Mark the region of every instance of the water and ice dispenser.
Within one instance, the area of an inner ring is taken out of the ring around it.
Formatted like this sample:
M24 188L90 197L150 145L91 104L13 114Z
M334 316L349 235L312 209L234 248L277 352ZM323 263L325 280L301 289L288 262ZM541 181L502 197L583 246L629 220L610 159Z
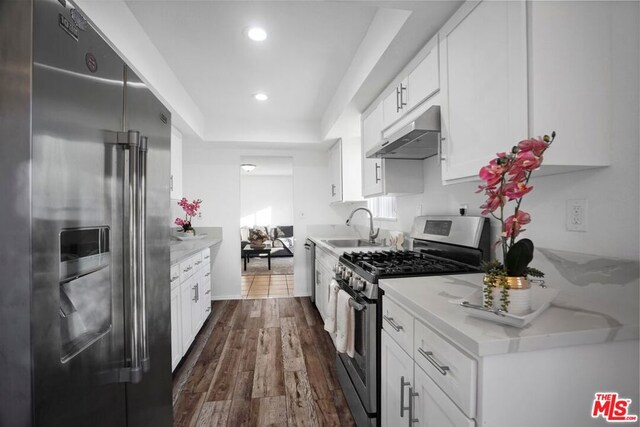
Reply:
M64 229L60 233L59 260L60 282L59 280L60 304L61 360L64 364L97 341L110 330L112 323L112 290L110 242L110 227L102 226L91 228Z

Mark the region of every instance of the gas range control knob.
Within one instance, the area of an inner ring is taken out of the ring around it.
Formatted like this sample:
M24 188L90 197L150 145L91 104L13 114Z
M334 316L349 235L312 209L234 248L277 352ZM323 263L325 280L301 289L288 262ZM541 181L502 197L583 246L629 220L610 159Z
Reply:
M356 278L356 280L354 282L353 288L357 291L362 291L365 287L365 283L366 283L363 279L359 278Z

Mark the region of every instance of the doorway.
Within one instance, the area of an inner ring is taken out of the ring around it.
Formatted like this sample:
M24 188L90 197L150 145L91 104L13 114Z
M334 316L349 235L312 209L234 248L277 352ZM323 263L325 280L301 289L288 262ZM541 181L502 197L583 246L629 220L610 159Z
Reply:
M259 298L276 298L293 296L294 241L293 176L293 159L289 157L243 156L241 160L240 195L240 218L242 297L250 299Z

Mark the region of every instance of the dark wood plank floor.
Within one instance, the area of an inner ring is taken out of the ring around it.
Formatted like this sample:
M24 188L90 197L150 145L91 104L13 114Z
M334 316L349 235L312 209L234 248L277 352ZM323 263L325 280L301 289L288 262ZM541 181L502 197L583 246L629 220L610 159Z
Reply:
M337 378L335 366L335 350L330 337L323 329L322 318L309 298L270 299L217 301L213 305L213 314L197 338L189 354L174 375L173 397L174 405L174 426L238 426L242 425L313 426L352 426L354 423Z

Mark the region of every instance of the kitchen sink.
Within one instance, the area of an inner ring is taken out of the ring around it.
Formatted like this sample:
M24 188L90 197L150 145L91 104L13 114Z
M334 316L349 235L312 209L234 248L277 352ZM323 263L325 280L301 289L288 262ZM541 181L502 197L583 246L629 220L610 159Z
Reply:
M369 247L380 246L382 245L377 243L373 244L367 240L357 239L337 239L335 240L325 240L326 243L336 248L343 248L348 247L346 248L357 247Z

